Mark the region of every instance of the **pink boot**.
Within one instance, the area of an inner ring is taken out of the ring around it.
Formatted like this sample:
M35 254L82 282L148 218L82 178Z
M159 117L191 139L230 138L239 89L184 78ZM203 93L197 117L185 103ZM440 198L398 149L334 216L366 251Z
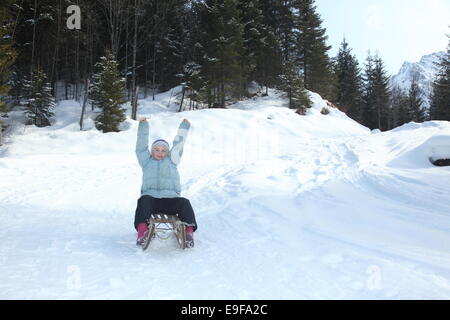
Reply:
M185 232L185 242L186 248L193 248L194 246L193 229L193 227L191 226L187 226Z
M137 245L142 245L143 242L148 233L148 225L145 223L140 223L138 226L138 232Z

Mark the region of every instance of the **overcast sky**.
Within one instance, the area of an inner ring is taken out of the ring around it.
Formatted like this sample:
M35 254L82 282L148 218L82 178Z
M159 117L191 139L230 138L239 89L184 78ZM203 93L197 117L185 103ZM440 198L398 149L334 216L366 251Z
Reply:
M332 48L329 53L334 57L337 53L344 35L361 65L365 62L369 50L373 53L377 52L384 62L389 75L397 74L404 61L417 62L424 55L439 51L445 51L448 43L446 35L450 33L450 0L316 0L317 9L323 20L323 26L327 29L328 43Z

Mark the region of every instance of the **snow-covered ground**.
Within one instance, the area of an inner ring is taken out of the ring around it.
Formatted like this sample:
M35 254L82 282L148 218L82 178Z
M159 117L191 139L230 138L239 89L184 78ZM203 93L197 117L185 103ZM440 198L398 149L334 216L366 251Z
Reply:
M80 107L75 101L63 101L56 109L56 122L52 127L40 128L15 124L6 144L0 150L0 299L450 299L450 167L433 167L429 158L450 156L450 122L410 123L389 132L371 132L335 109L327 116L319 113L325 103L318 95L312 94L314 106L304 118L285 107L286 102L273 90L270 95L238 103L229 109L200 110L177 113L170 92L158 95L155 100L140 100L139 114L150 116L151 140L160 137L172 141L181 120L187 117L192 124L181 163L179 167L184 197L189 198L195 210L199 227L195 235L195 248L182 251L173 237L166 241L156 240L145 253L135 245L134 214L141 183L141 172L134 154L137 122L128 119L120 133L102 134L93 128L93 121L88 119L84 131L79 131L78 122ZM10 119L20 119L20 113L14 113Z

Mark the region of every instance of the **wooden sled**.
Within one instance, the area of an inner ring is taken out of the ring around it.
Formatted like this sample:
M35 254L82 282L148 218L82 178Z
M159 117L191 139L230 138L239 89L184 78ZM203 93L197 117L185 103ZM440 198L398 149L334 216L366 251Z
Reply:
M149 219L148 222L149 233L142 246L143 250L146 250L153 239L158 238L162 240L168 240L172 234L172 232L176 234L177 241L181 249L186 249L185 236L186 224L179 219L178 216L159 213L156 214L152 214Z

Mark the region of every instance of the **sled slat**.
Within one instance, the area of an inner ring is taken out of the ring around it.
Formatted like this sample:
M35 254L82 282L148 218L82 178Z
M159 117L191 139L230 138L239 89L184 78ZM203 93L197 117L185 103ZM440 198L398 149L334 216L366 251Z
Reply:
M176 215L158 214L152 214L150 218L154 223L172 223L179 220L179 219Z
M181 249L186 249L185 240L185 226L186 224L182 222L177 215L173 215L160 213L154 213L153 215L152 213L148 222L152 229L155 235L164 241L168 237L162 236L165 232L169 231L173 231L175 234L179 245Z

